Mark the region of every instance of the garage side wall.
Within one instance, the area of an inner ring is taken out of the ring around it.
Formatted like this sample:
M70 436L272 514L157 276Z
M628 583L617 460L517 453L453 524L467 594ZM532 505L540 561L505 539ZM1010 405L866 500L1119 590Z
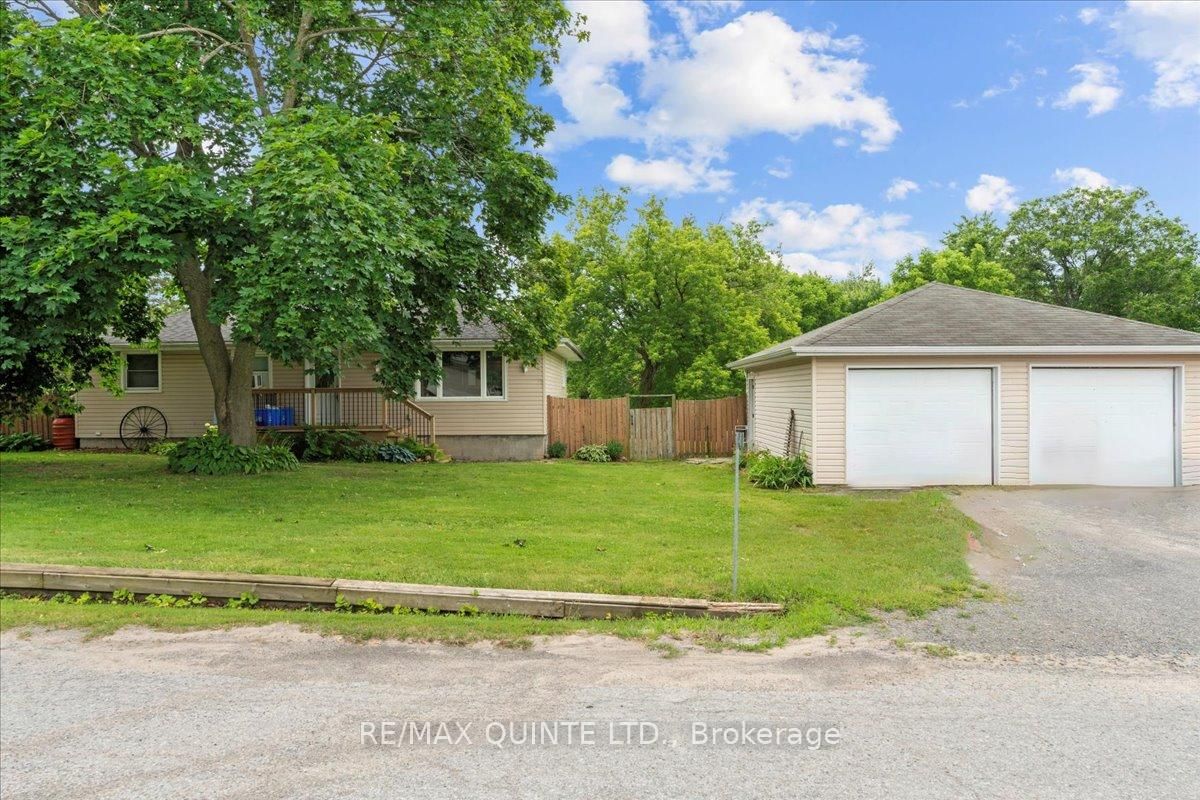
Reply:
M1034 366L1183 366L1181 446L1183 485L1200 485L1200 358L1184 356L1134 356L1117 356L939 357L882 359L878 357L812 359L813 437L816 446L813 461L814 479L817 484L844 484L846 480L846 371L848 367L997 367L999 374L999 465L998 482L1003 485L1029 485L1029 371Z
M749 372L748 376L754 380L753 446L780 455L785 454L790 413L795 411L795 436L800 441L802 449L811 456L813 443L813 380L811 360L802 360L783 366Z

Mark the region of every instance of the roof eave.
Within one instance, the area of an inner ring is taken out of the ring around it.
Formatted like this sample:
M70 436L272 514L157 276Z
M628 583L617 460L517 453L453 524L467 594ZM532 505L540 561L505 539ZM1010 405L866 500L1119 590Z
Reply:
M768 365L789 360L796 356L795 347L775 352L748 356L725 365L727 369L743 369Z
M933 346L865 346L849 347L845 346L807 347L800 346L791 348L790 355L796 357L833 356L890 355L1067 355L1077 355L1200 354L1200 345L1171 344L1167 345L1100 345L1004 346L965 346L955 345Z
M750 356L725 365L730 369L748 369L772 365L794 359L818 357L925 355L935 356L944 355L1200 355L1200 345L1173 344L1169 345L1065 345L1043 346L974 346L956 345L934 346L796 346L773 353Z
M580 362L584 360L583 353L579 347L569 339L564 338L559 341L558 346L552 351L568 362Z

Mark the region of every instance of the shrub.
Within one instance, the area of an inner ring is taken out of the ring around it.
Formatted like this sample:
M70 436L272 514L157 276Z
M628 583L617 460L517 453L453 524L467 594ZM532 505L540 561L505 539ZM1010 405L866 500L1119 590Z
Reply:
M806 456L802 453L794 457L788 458L765 453L755 453L747 461L747 475L752 484L769 489L788 489L802 487L811 487L813 483L812 473L807 464Z
M36 434L27 432L0 435L0 452L29 452L46 450L53 446Z
M284 447L296 453L298 449L297 437L293 434L281 432L276 430L263 430L258 433L257 440L259 445L274 446Z
M209 475L244 474L256 474L272 470L295 470L299 464L291 451L279 446L262 445L254 446L235 446L228 437L220 433L216 426L208 425L204 434L178 443L168 456L168 470L178 473L192 473Z
M452 459L435 443L425 444L414 438L410 437L396 443L412 453L417 460L444 463Z
M609 462L611 459L607 450L604 446L596 444L582 446L577 450L574 457L578 460L597 463Z
M768 451L764 450L745 449L741 451L741 456L740 467L744 469L749 467L754 460L761 457L770 455Z
M615 440L610 440L603 446L609 456L609 460L614 461L618 461L622 458L624 448L622 442Z
M382 461L396 463L412 463L418 460L418 456L405 446L394 443L385 443L377 446L377 458Z
M566 445L560 441L555 441L550 444L547 449L547 457L551 459L560 459L565 457L567 452Z
M151 444L148 449L148 453L161 456L170 456L175 450L179 443L171 441L159 441Z
M351 448L346 452L346 456L349 460L362 463L372 462L380 460L380 456L379 445L372 443L368 443L355 447Z
M344 460L349 458L349 451L369 443L362 434L354 430L327 428L305 427L302 436L297 439L293 451L299 459L312 462Z

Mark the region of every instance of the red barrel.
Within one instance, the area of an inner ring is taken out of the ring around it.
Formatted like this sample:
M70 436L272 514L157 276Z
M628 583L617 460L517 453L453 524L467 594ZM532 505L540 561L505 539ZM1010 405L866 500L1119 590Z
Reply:
M56 449L65 450L72 450L78 447L75 430L75 421L73 416L59 416L52 421L52 444Z

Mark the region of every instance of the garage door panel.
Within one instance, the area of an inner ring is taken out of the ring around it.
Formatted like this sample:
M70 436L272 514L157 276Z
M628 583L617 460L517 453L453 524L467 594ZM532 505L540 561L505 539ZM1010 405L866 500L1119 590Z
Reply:
M1174 370L1167 368L1033 368L1030 392L1030 459L1031 481L1036 484L1082 484L1130 486L1172 486L1175 481L1175 431Z
M992 482L993 421L991 369L850 369L847 390L847 482L854 486L901 486L955 484L988 484Z

